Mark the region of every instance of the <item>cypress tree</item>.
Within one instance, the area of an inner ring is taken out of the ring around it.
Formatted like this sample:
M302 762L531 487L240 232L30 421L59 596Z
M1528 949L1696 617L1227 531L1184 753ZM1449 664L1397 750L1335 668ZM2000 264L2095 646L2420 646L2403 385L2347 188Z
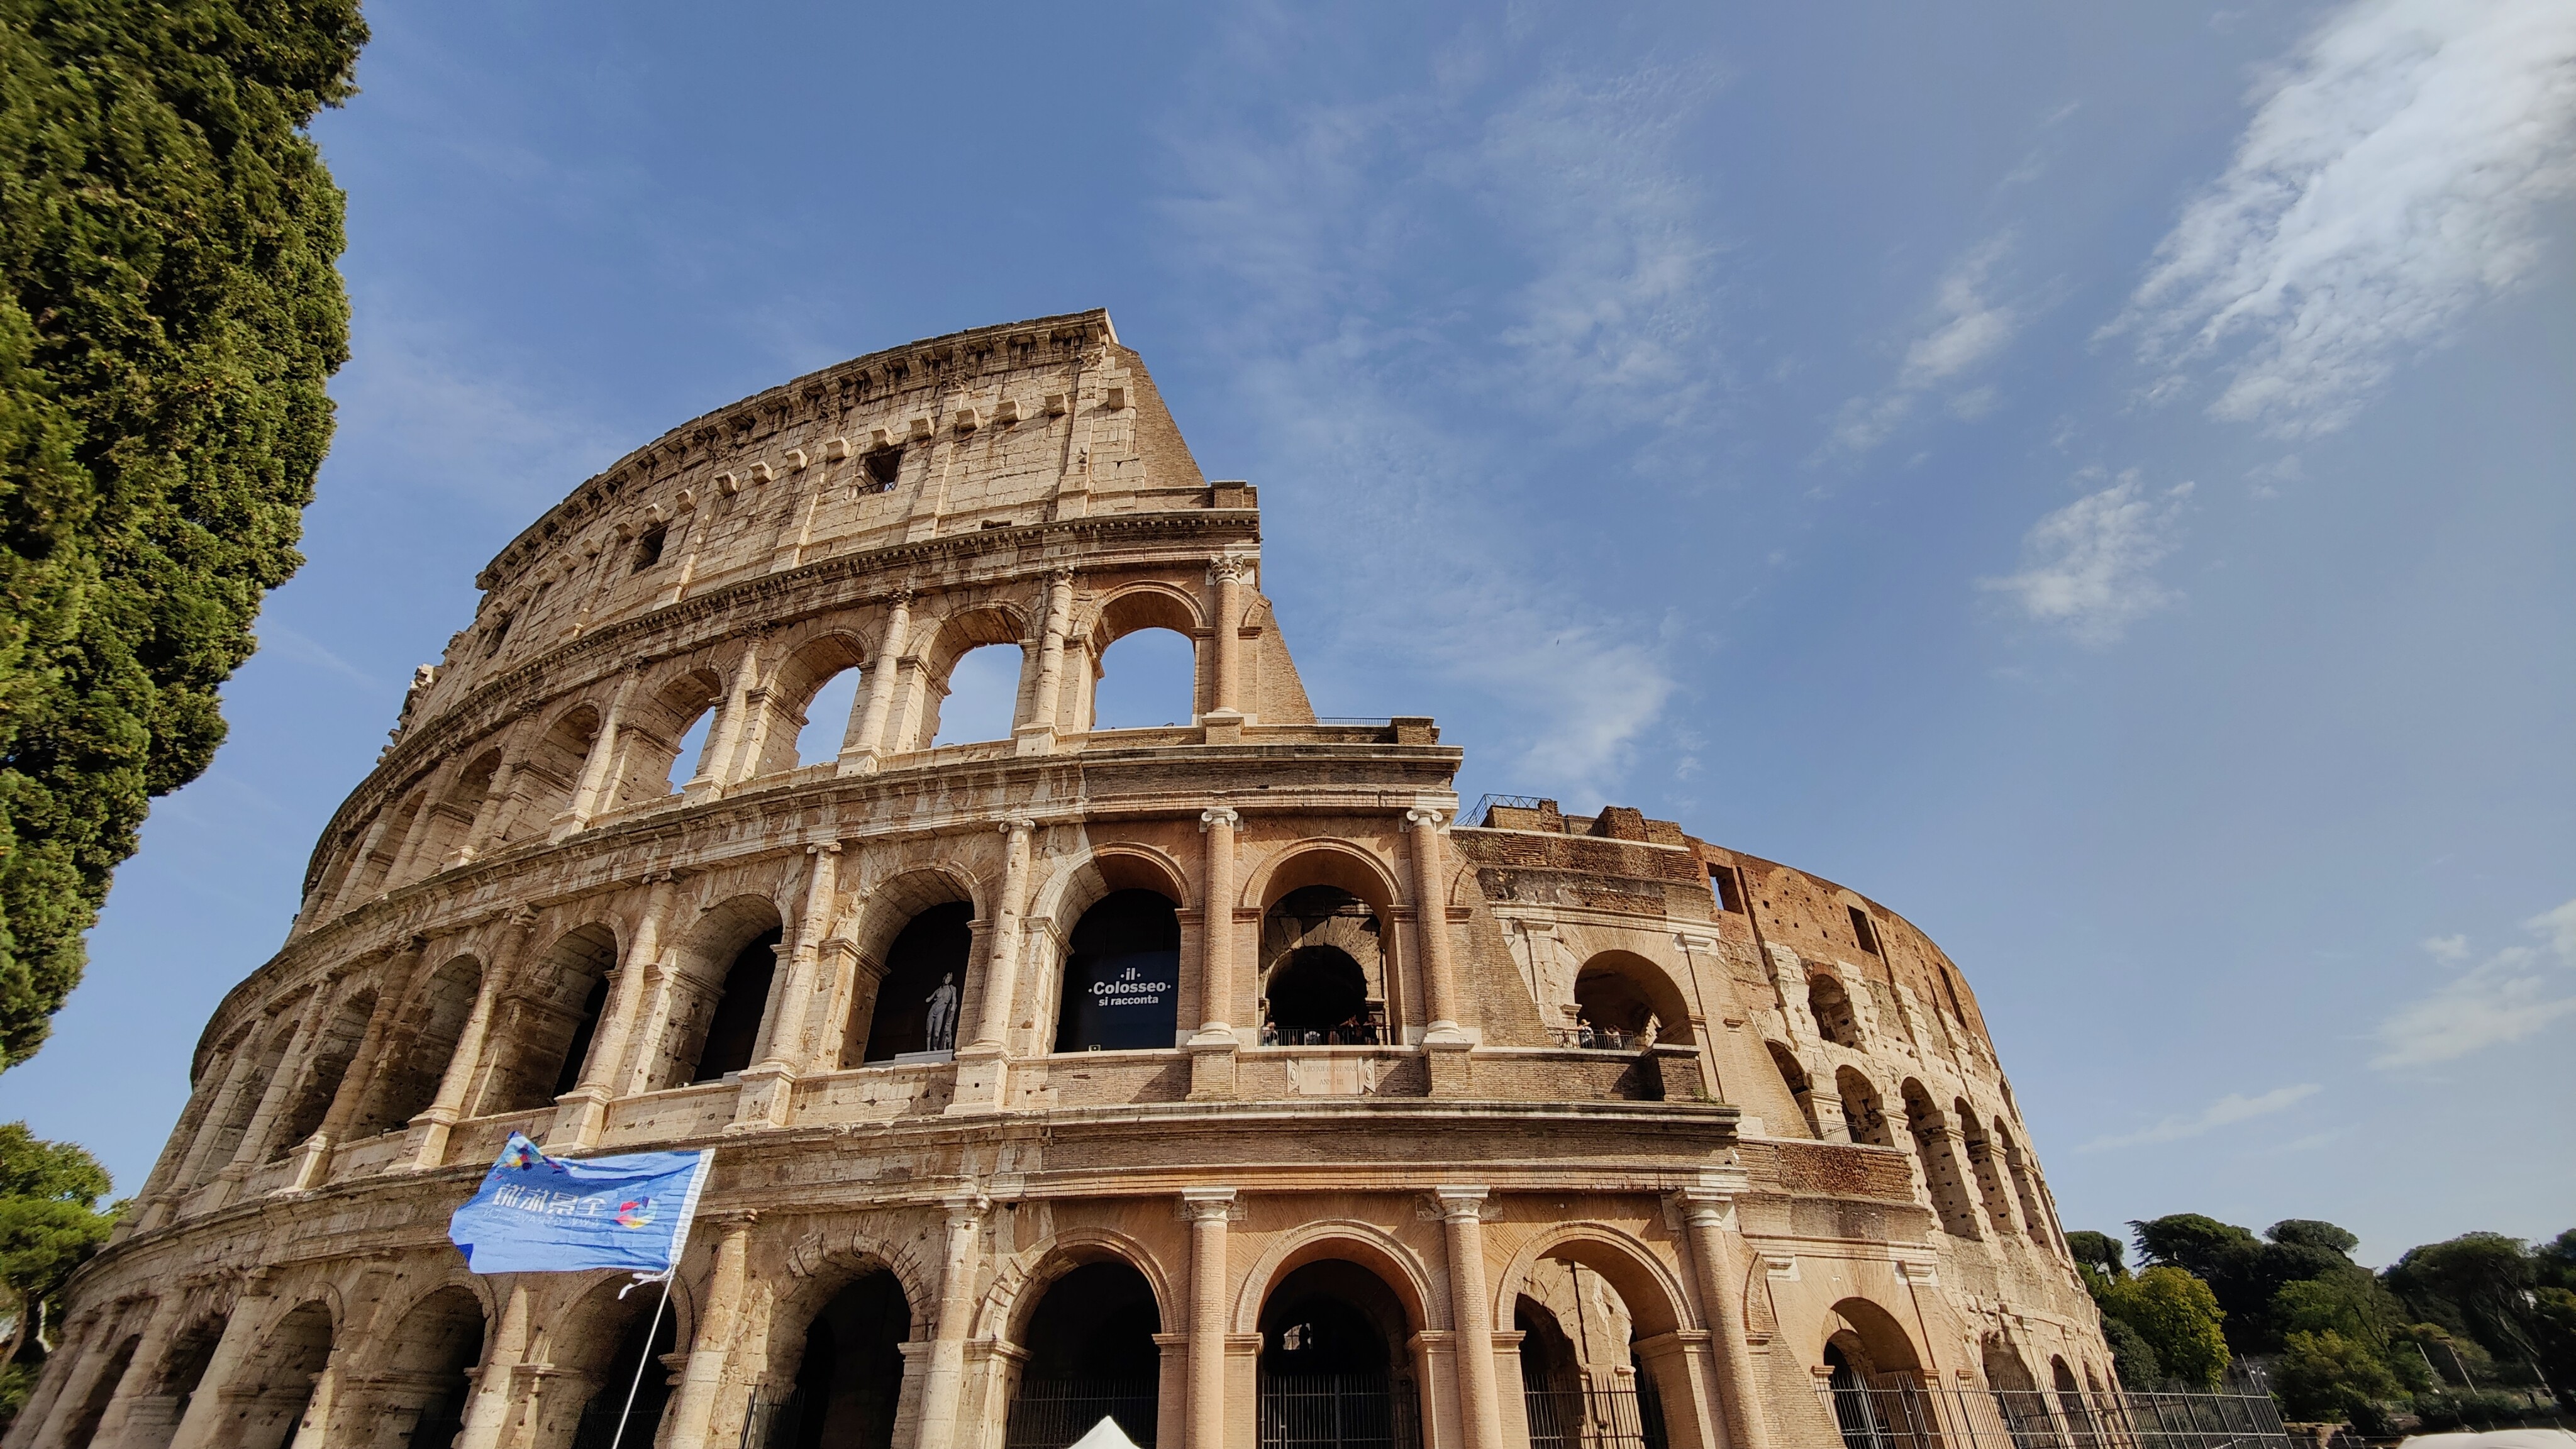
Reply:
M264 596L300 567L300 522L333 426L325 381L346 357L348 311L335 263L343 245L343 202L305 128L319 109L347 98L365 26L352 0L0 0L0 1069L32 1055L84 966L83 942L117 865L132 853L149 800L199 776L224 736L217 690L256 645L250 630Z

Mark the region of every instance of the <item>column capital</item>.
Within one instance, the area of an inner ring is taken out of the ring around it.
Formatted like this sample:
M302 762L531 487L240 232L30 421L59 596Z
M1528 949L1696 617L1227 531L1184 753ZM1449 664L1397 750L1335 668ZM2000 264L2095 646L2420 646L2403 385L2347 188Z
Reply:
M1236 1201L1237 1190L1230 1187L1183 1188L1181 1195L1181 1204L1184 1216L1192 1222L1229 1220Z
M1209 577L1212 582L1241 582L1247 568L1246 561L1238 557L1229 555L1220 555L1211 558L1209 566Z
M1407 809L1404 817L1408 825L1418 827L1443 828L1445 821L1445 813L1436 808L1418 806Z
M1230 829L1239 828L1241 821L1240 813L1230 807L1218 806L1203 811L1199 818L1200 829L1204 832L1215 826L1220 826Z
M1038 824L1032 819L1024 817L1014 817L997 822L996 828L998 833L1018 838L1033 834Z
M805 852L809 855L817 856L836 855L842 853L843 847L839 842L820 842L806 845Z
M1443 1185L1432 1188L1432 1194L1439 1207L1443 1220L1449 1222L1481 1222L1490 1189L1484 1186Z
M746 1232L757 1223L761 1215L760 1211L755 1209L736 1209L705 1214L706 1220L712 1225L729 1234Z
M886 602L889 606L897 608L908 608L918 597L917 591L908 586L896 589L886 596Z
M1071 585L1076 575L1076 570L1069 565L1059 564L1048 571L1047 577L1050 585Z

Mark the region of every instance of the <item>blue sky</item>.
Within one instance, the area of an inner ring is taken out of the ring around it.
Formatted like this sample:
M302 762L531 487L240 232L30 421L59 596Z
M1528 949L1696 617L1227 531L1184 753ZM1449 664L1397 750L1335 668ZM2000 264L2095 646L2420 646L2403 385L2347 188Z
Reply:
M2191 1209L2250 1224L2322 1216L2357 1230L2369 1261L2475 1227L2539 1237L2576 1222L2576 367L2576 12L2547 0L2340 5L917 7L448 4L376 3L358 98L315 128L349 200L355 347L300 576L274 596L227 704L233 735L206 778L159 804L92 940L93 967L40 1057L0 1079L0 1112L93 1145L130 1191L185 1097L185 1059L212 1004L281 942L314 833L375 758L410 673L472 615L472 576L516 531L599 466L690 416L843 357L964 327L1104 305L1147 360L1206 471L1261 485L1269 589L1321 713L1431 713L1470 757L1459 788L1624 804L1853 885L1931 931L1976 984L2070 1228Z

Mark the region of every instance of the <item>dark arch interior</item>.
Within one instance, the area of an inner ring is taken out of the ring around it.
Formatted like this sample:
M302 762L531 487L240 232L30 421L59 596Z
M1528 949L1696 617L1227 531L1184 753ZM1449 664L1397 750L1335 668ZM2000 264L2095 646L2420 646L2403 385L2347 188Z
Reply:
M462 1288L448 1288L431 1295L406 1313L396 1332L397 1349L389 1366L400 1404L417 1410L416 1426L408 1442L419 1446L448 1445L460 1430L471 1385L469 1375L481 1358L485 1329L481 1304Z
M808 1328L804 1350L796 1376L798 1412L792 1438L786 1439L786 1449L891 1449L904 1370L900 1345L910 1337L911 1314L904 1293L891 1271L870 1272L842 1289L817 1313Z
M1084 913L1071 934L1054 1050L1066 1052L1100 1049L1167 1049L1175 1045L1181 936L1175 905L1160 893L1145 889L1124 889L1109 894Z
M1262 1339L1257 1371L1257 1417L1263 1446L1374 1446L1418 1442L1418 1400L1401 1358L1410 1330L1401 1304L1382 1280L1356 1263L1328 1258L1296 1268L1271 1289L1260 1316Z
M1368 985L1364 969L1346 952L1329 944L1297 947L1273 970L1266 988L1266 1026L1275 1029L1280 1044L1354 1044L1374 1038L1368 1018Z
M570 1092L579 1084L610 988L610 980L603 974L592 983L583 1000L552 1088L552 1096L560 1097Z
M652 1306L629 1314L632 1320L621 1335L618 1347L583 1410L572 1442L579 1449L608 1445L613 1438L626 1445L652 1445L670 1396L670 1374L657 1361L677 1348L677 1319L657 1295ZM616 1430L622 1416L627 1426L621 1439Z
M966 902L950 902L930 907L912 918L888 949L886 973L877 991L863 1062L889 1061L910 1053L953 1050L963 1003L972 938L973 906ZM934 1003L945 1007L934 1022Z
M1615 969L1589 968L1579 972L1575 992L1578 1021L1604 1040L1601 1045L1624 1046L1643 1034L1656 1014L1644 990L1624 973Z
M62 1443L87 1445L96 1431L139 1346L139 1335L128 1335L117 1347L96 1377L67 1426Z
M728 970L721 995L711 1017L700 1056L690 1078L691 1082L712 1082L750 1066L777 963L775 949L784 934L773 927L743 946Z
M1160 1329L1159 1314L1149 1282L1126 1262L1107 1261L1080 1265L1048 1285L1021 1336L1028 1354L1012 1396L1005 1442L1014 1449L1057 1449L1082 1437L1104 1417L1114 1418L1126 1436L1145 1449L1154 1445L1161 1355L1153 1337Z
M279 1449L291 1438L309 1403L316 1378L328 1362L333 1340L329 1309L318 1302L305 1304L286 1316L268 1338L254 1373L257 1387L231 1425L242 1449Z
M1512 1327L1523 1335L1519 1353L1524 1391L1533 1398L1576 1390L1580 1387L1575 1349L1553 1313L1542 1305L1524 1296L1516 1301ZM1532 1422L1533 1445L1541 1439L1541 1424Z

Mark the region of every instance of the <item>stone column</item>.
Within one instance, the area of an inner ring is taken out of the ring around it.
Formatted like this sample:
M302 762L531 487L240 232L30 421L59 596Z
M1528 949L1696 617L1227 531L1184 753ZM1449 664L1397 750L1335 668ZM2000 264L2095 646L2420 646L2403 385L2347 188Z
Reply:
M417 865L417 859L433 828L438 807L437 789L434 784L424 786L421 793L421 802L388 868L381 890L389 892L405 884Z
M1215 592L1215 612L1210 671L1210 704L1207 715L1224 714L1239 722L1241 714L1237 683L1243 566L1239 559L1221 557L1211 562L1210 576Z
M1406 812L1410 849L1417 957L1420 962L1430 1021L1425 1041L1463 1041L1466 1036L1458 1021L1459 1006L1446 913L1445 875L1441 835L1442 815L1436 810L1416 808Z
M611 989L574 1090L558 1100L558 1113L545 1141L549 1151L577 1151L595 1145L604 1127L607 1107L619 1094L620 1075L639 1009L648 996L647 979L659 951L659 934L675 893L675 876L667 871L648 875L646 901L621 964L610 973Z
M979 1194L963 1193L944 1198L946 1213L946 1245L929 1365L924 1380L917 1449L950 1449L959 1439L957 1419L963 1386L966 1338L974 1307L981 1220L988 1204Z
M1483 1187L1443 1186L1435 1189L1446 1227L1451 1305L1456 1331L1461 1425L1467 1449L1504 1449L1498 1384L1494 1361L1494 1332L1492 1308L1487 1291L1480 1215L1489 1190Z
M1680 1196L1703 1310L1711 1333L1718 1397L1730 1449L1769 1449L1767 1424L1746 1338L1742 1310L1744 1287L1725 1237L1735 1226L1734 1194L1722 1186L1686 1189Z
M60 1342L51 1352L32 1391L1 1441L9 1449L50 1448L61 1441L67 1417L93 1397L114 1356L114 1346L127 1316L116 1304L89 1318L76 1317L66 1322ZM108 1413L114 1413L116 1395L123 1395L159 1319L167 1311L166 1304L156 1304L153 1322L141 1336L145 1341L122 1369L112 1390ZM103 1441L103 1432L93 1432L92 1443Z
M91 1439L91 1449L118 1449L136 1404L156 1383L171 1340L186 1321L189 1295L183 1285L171 1284L156 1303L139 1339L138 1345ZM34 1442L41 1445L55 1444L61 1425L53 1424Z
M355 905L370 860L382 843L391 826L391 811L399 806L396 800L380 810L349 859L338 890L334 894L330 909L322 916L336 916L344 913Z
M511 1409L517 1368L528 1347L530 1307L526 1276L513 1274L510 1279L503 1309L466 1407L456 1449L497 1449Z
M225 1412L225 1392L242 1372L243 1364L255 1342L275 1326L269 1315L270 1299L263 1275L248 1282L233 1304L223 1332L182 1417L165 1449L213 1449Z
M1007 835L1004 878L987 941L987 958L973 1034L967 1045L956 1051L957 1071L949 1113L958 1115L999 1110L1006 1099L1007 1033L1016 995L1016 982L1035 823L1025 818L1003 821L998 828Z
M1066 566L1050 572L1041 628L1036 680L1032 695L1030 716L1014 728L1016 754L1049 754L1054 748L1066 636L1070 626L1074 572Z
M569 808L553 822L552 838L559 841L586 827L593 816L599 812L599 796L609 783L609 775L617 752L622 716L640 676L630 672L618 685L592 744Z
M672 1425L665 1443L677 1449L697 1449L703 1445L717 1409L748 1278L749 1236L758 1214L743 1211L712 1219L721 1232L697 1331L689 1351L669 1417Z
M412 1120L411 1166L416 1170L433 1169L444 1164L447 1141L454 1124L465 1115L467 1095L475 1079L497 1002L506 963L496 960L485 964L474 1005L461 1029L432 1104ZM533 918L517 924L522 935L533 922Z
M1225 1397L1227 1317L1225 1310L1228 1222L1237 1191L1229 1187L1184 1188L1181 1203L1191 1224L1190 1311L1187 1348L1188 1376L1187 1449L1221 1449L1225 1440Z
M264 1022L244 1033L226 1068L225 1075L200 1120L198 1132L171 1187L171 1198L183 1198L202 1183L208 1171L208 1162L226 1119L231 1115L232 1106L242 1092L253 1089L249 1079L258 1053L257 1038L268 1026Z
M389 1034L393 1031L408 984L419 968L428 943L425 936L412 937L403 956L380 979L377 1000L359 1044L343 1074L321 1124L303 1147L301 1159L285 1190L300 1191L318 1185L326 1171L332 1147L341 1141L373 1082Z
M333 984L327 982L315 989L246 1129L227 1170L243 1176L266 1160L269 1136L275 1130L277 1119L301 1084L316 1039L322 1031L333 994Z
M1239 812L1218 805L1201 813L1200 826L1206 838L1201 896L1202 964L1200 990L1202 1023L1187 1045L1192 1055L1191 1098L1232 1097L1235 1092L1235 1068L1239 1039L1228 1019L1238 994L1233 956L1233 916Z
M682 788L693 797L735 783L750 773L736 757L746 734L747 715L751 709L764 634L756 631L747 637L697 769Z
M488 848L503 809L510 798L520 761L521 741L530 724L529 718L523 717L508 727L498 746L500 758L462 842L443 864L450 866L461 865L477 858Z
M869 663L866 679L867 687L854 745L840 756L838 774L870 774L878 768L884 753L884 734L899 672L898 662L909 642L911 590L905 589L893 594L887 624L875 657Z
M765 1015L752 1066L743 1073L735 1126L783 1125L789 1120L794 1076L804 1068L802 1045L816 982L820 937L829 929L840 844L824 843L808 846L809 866L804 896L779 974L774 1008Z

